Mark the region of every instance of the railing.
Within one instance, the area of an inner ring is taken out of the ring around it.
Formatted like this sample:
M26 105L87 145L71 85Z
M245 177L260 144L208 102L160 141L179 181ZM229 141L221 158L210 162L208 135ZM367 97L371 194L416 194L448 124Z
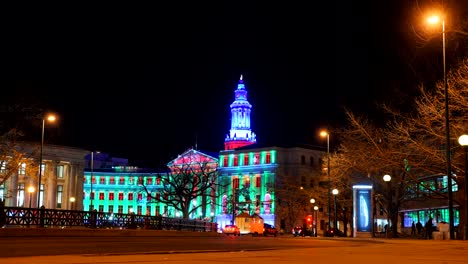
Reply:
M130 214L111 213L92 211L60 210L54 209L14 207L3 207L4 215L0 210L0 218L4 217L6 219L0 219L0 223L4 222L6 226L19 227L32 227L51 228L58 227L62 228L69 227L101 228L112 229L138 229L170 230L205 232L217 232L217 224L206 221L158 216L153 216Z

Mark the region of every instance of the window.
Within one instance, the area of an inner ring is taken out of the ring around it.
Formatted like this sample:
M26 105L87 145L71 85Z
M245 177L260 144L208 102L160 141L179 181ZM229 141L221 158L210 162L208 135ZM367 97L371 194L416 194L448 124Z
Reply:
M92 176L91 179L92 184L96 184L96 177L94 176Z
M137 207L137 213L138 215L142 215L142 207L143 206L139 205Z
M256 186L257 188L261 187L261 177L260 176L256 176Z
M249 176L245 176L244 179L244 187L246 188L250 188L250 178Z
M310 157L309 160L311 168L312 167L314 166L314 157Z
M17 201L17 207L23 207L24 205L25 186L24 183L20 183L18 186Z
M156 180L156 184L159 185L161 184L161 176L158 176Z
M301 186L305 186L306 180L305 176L301 176Z
M160 192L156 193L156 200L160 201L160 193L158 193Z
M233 187L234 189L238 189L239 187L239 178L234 178L233 181Z
M223 167L228 167L228 157L226 156L224 156L223 163Z
M304 165L305 163L305 157L303 154L301 157L301 165Z
M160 206L159 205L155 207L155 215L158 216L160 215Z
M260 164L260 157L259 153L255 153L254 158L254 165L256 165Z
M109 194L109 200L112 201L114 200L114 194L115 193L111 192Z
M131 201L133 200L133 193L128 193L128 200Z
M151 200L151 195L149 194L147 194L147 201L150 202Z
M249 155L247 154L245 154L244 159L244 165L246 166L250 165L249 162Z
M119 196L119 200L122 201L124 196L125 195L121 192L117 195Z
M152 177L147 177L146 180L146 185L152 185Z
M134 213L133 208L132 206L128 206L127 213L129 213L127 214Z
M4 201L5 199L5 186L4 184L0 184L0 200Z
M25 175L26 173L26 163L21 163L18 170L18 174L21 175ZM43 174L43 170L41 174L42 176Z
M272 154L268 153L266 155L266 162L264 163L269 164L271 163L271 155Z
M105 177L102 176L98 179L100 180L100 184L105 184Z
M99 195L99 200L104 200L104 192L100 192Z
M64 178L64 165L59 165L56 167L57 173L57 178Z
M314 186L314 181L311 177L310 182L310 187L313 188Z
M143 177L139 176L141 177L138 177L138 184L142 185L143 183Z
M44 189L44 184L40 184L39 199L39 204L43 205Z
M61 209L62 208L61 204L62 206L63 192L63 185L57 185L57 206L56 204L57 209Z
M151 215L151 206L147 205L149 206L146 206L146 215Z
M138 195L137 200L140 201L142 200L142 193L138 193Z
M238 155L234 156L233 166L238 166L238 156L236 156Z
M110 177L110 179L109 184L114 185L115 183L115 178L114 177Z
M120 185L124 185L125 183L125 178L124 177L120 177L119 179L119 183Z
M100 212L104 212L104 205L99 205L98 211Z
M0 172L1 174L2 172L2 174L6 172L6 166L7 162L5 161L1 161Z
M118 213L121 214L123 213L123 205L119 205L118 208Z
M109 213L113 213L114 207L113 205L109 205L108 207L108 211Z
M90 195L90 199L92 199L93 200L95 196L95 192L91 192Z

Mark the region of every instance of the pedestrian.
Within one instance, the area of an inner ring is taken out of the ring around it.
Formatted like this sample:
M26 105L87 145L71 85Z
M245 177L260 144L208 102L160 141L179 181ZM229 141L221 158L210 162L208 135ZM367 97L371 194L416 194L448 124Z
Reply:
M418 219L417 225L416 223L416 228L419 236L420 234L421 236L422 226L422 225L420 221Z
M432 239L432 233L433 229L432 222L432 217L430 217L426 223L425 226L426 235L424 236L428 239Z
M416 234L416 228L414 220L412 223L411 230L411 236L417 235Z

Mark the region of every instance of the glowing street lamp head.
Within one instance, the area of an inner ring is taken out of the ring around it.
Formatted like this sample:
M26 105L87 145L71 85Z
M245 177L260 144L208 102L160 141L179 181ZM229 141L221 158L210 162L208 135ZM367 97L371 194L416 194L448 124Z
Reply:
M431 15L433 16L429 16L427 19L427 22L430 24L439 24L441 20L440 16L436 15Z
M387 174L383 176L383 180L386 182L389 182L391 180L391 176Z
M28 189L29 194L30 193L34 193L35 191L35 187L33 186L29 186Z
M324 130L320 132L320 136L323 137L327 137L329 135L327 131Z
M48 114L46 117L46 120L50 122L55 122L57 118L56 115L52 114Z
M333 195L337 195L339 193L338 189L333 189L332 192Z
M75 197L70 197L70 202L72 203L76 201Z
M315 199L313 197L311 200L310 198L310 203L314 204L315 203Z
M468 135L463 135L459 137L458 141L461 146L466 147L468 146Z

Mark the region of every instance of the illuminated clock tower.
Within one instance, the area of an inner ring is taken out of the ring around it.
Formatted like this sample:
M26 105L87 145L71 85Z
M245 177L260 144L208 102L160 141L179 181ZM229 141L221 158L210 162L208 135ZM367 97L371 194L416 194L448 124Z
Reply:
M235 94L235 98L234 102L230 105L231 111L231 126L230 133L226 136L224 146L225 144L225 150L229 150L256 143L256 135L251 131L250 126L251 124L250 117L252 105L247 101L247 92L244 85L242 75L241 75L238 83L237 88L234 92Z

